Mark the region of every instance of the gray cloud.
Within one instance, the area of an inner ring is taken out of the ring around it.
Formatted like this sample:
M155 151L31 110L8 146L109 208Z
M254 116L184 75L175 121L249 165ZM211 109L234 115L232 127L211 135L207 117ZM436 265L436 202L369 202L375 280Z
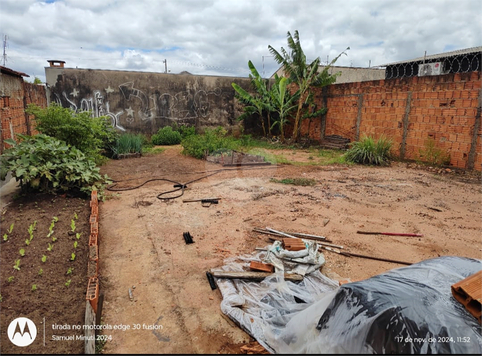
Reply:
M343 2L332 0L182 0L138 0L50 0L46 1L24 0L0 0L0 35L8 35L7 67L44 79L44 70L48 59L66 60L66 67L163 72L165 59L172 74L186 71L196 74L235 76L248 76L247 62L251 59L259 71L269 77L278 67L268 51L268 44L279 50L287 47L286 34L298 30L303 48L309 60L319 57L324 61L333 59L349 46L350 50L338 60L337 65L367 67L423 56L424 52L430 54L482 45L482 23L473 20L476 13L480 13L480 0L436 0L412 1L352 0Z

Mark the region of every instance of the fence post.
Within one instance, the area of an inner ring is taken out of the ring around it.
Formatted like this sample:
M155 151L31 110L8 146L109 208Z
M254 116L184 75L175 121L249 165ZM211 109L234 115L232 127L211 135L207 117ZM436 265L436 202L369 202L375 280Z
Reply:
M403 124L402 140L400 150L400 159L404 159L406 151L406 139L408 134L409 116L411 108L412 91L409 91L408 94L405 109L405 111L402 124Z

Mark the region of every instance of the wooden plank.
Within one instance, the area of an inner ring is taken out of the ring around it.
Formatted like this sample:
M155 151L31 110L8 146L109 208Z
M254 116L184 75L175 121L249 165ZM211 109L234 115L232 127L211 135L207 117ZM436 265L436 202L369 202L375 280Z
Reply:
M211 273L214 277L218 278L239 279L258 280L262 280L267 277L275 275L267 272L257 272L241 271L243 272L235 271L211 271ZM291 281L303 281L303 276L296 274L284 274L284 279Z
M96 316L94 311L91 305L89 300L86 301L85 323L86 327L85 331L84 350L85 354L95 354L95 328L90 328L87 326L95 325Z
M274 267L272 264L268 264L260 262L255 261L251 261L250 265L250 269L257 271L262 271L272 273L274 272Z

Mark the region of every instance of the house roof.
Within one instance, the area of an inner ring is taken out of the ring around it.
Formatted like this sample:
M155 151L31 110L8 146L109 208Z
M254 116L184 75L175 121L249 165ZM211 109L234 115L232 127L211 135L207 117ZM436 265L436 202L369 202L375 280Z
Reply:
M5 74L9 74L14 76L23 77L30 77L29 75L22 72L15 71L9 68L2 66L0 66L0 72Z
M387 67L385 66L400 64L416 62L426 60L431 60L441 58L451 57L453 56L469 54L473 53L482 52L482 46L478 46L476 47L472 47L464 49L456 50L448 52L446 52L438 54L428 55L424 57L421 57L413 59L395 62L390 63L378 66L381 67Z

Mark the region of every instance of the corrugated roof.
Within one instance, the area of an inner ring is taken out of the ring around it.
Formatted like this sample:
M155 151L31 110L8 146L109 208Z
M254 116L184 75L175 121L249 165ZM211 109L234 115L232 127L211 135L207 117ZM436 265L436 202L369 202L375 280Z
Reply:
M479 47L472 47L464 49L456 50L453 51L430 55L425 56L425 60L428 60L454 56L459 55L469 54L473 53L482 52L482 46L477 46ZM385 66L400 64L416 62L424 60L424 56L417 58L414 59L395 62L390 63L382 65L379 66L381 67L387 67Z
M0 72L3 73L12 75L20 77L30 77L30 76L22 72L15 71L6 67L2 66L0 66Z

